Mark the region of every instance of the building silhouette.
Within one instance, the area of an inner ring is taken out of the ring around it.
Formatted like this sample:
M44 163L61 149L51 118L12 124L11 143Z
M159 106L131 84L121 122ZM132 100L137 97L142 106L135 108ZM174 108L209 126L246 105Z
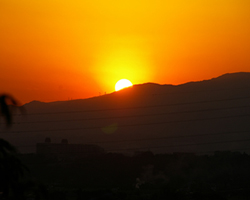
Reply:
M104 154L105 152L105 150L101 147L97 145L89 144L69 144L67 139L62 139L61 143L52 143L50 138L46 138L44 143L37 143L36 146L36 152L38 155L51 156L84 156L95 155Z

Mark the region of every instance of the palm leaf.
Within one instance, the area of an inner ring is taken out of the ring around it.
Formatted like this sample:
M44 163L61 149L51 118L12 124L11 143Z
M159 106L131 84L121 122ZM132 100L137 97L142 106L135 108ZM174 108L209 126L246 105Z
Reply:
M21 113L25 113L25 111L24 109L18 101L10 95L6 94L2 94L1 96L0 94L0 113L4 118L6 122L6 125L9 126L12 124L12 116L10 108L10 106L20 107L19 108L21 112Z

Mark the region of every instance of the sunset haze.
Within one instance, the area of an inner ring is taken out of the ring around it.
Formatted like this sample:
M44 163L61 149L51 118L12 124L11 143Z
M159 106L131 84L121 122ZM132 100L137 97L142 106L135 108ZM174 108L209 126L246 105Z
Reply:
M155 0L143 1L139 0L135 1L95 0L74 1L64 0L25 0L21 1L15 0L0 0L0 81L1 85L0 92L7 92L13 95L23 103L37 100L46 102L73 99L87 98L113 92L115 84L118 80L125 78L136 84L151 82L162 84L179 84L187 82L208 79L227 73L242 71L250 72L250 11L250 1L242 0L220 0L200 1L196 0L186 1L181 0L169 1Z

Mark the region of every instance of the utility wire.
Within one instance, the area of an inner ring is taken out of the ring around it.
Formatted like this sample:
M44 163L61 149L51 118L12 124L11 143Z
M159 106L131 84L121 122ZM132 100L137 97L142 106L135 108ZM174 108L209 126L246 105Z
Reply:
M247 148L241 148L231 149L221 150L207 151L198 151L197 154L205 154L219 152L229 151L233 151L236 152L237 151L250 150L250 147L245 147Z
M132 107L111 108L103 109L96 109L77 111L72 111L54 112L36 113L31 113L27 115L40 115L57 114L66 114L77 113L92 112L109 111L123 110L130 109L134 109L149 108L162 107L171 106L188 105L204 103L218 102L231 101L236 100L249 99L250 97L250 96L246 96L244 97L239 97L223 99L211 100L198 101L194 102L178 103L173 103L157 105L136 106ZM19 116L22 114L15 114Z
M167 115L178 114L182 114L199 112L203 112L216 111L232 109L246 108L250 108L250 106L234 106L230 107L218 108L206 109L192 110L184 111L166 112L162 113L146 114L129 115L123 116L102 117L86 118L75 119L57 120L38 121L17 122L12 123L14 124L22 124L39 123L45 123L64 122L71 122L89 120L99 120L116 119L131 118L135 117L139 117L158 116Z
M228 88L212 89L205 90L189 91L176 92L172 92L156 93L148 94L148 96L151 95L163 95L176 94L185 93L183 94L190 93L200 93L209 92L220 91L231 90L229 91L235 90L239 90L250 89L250 87L246 87L248 86L244 87L240 87L232 88L233 87ZM175 87L181 86L184 85L184 84L180 85L176 85L178 86L172 85Z
M103 144L116 143L133 142L148 141L157 140L174 139L185 138L194 137L207 136L224 135L235 134L246 133L250 133L250 130L245 130L247 131L233 131L219 132L215 133L201 134L183 135L175 136L157 137L147 138L139 139L121 140L102 141L90 142L85 143L87 144ZM23 145L21 146L18 147L27 147L36 146L34 145Z
M179 147L194 146L205 145L222 144L226 143L243 142L249 142L250 140L250 139L241 139L239 140L233 140L223 141L211 142L193 143L187 144L171 145L153 146L142 147L128 148L124 148L108 149L108 152L117 151L115 152L124 151L131 151L146 150L164 148L172 148ZM28 145L24 146L17 146L17 148L24 147L35 147L35 145ZM238 151L241 150L245 150L250 149L250 148L243 148L239 149L234 149ZM66 153L61 152L57 154L68 154L65 152ZM194 152L197 153L203 153L201 152ZM213 152L211 151L206 151L209 152ZM218 150L213 151L214 152ZM78 152L81 153L81 151Z
M219 119L223 119L239 117L249 117L250 115L250 114L242 114L240 115L236 115L221 117L215 117L199 119L180 120L172 121L153 122L142 123L128 124L123 125L119 125L119 127L125 127L142 126L147 126L164 124L175 123L189 122L198 121L212 120ZM100 129L105 128L100 126L98 127L92 127L78 128L60 129L53 129L35 130L18 131L4 132L0 132L1 133L20 133L43 132L47 132L64 131L76 131L81 130L96 129Z
M176 147L193 146L201 145L216 144L228 143L239 142L246 142L250 141L250 139L242 139L240 140L233 140L225 141L211 142L195 143L188 144L172 145L155 146L144 147L136 148L131 148L117 149L113 149L113 151L124 151L135 150L148 149L163 148Z

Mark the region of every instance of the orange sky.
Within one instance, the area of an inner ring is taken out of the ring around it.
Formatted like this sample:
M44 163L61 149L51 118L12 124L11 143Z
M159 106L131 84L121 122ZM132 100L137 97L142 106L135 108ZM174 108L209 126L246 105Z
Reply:
M157 0L62 0L0 0L0 92L9 92L23 103L35 100L48 102L50 101L87 98L101 94L113 92L115 84L119 79L127 78L134 84L149 82L164 84L178 84L190 81L209 79L227 73L242 71L250 71L250 1L246 0L171 0L167 1Z

